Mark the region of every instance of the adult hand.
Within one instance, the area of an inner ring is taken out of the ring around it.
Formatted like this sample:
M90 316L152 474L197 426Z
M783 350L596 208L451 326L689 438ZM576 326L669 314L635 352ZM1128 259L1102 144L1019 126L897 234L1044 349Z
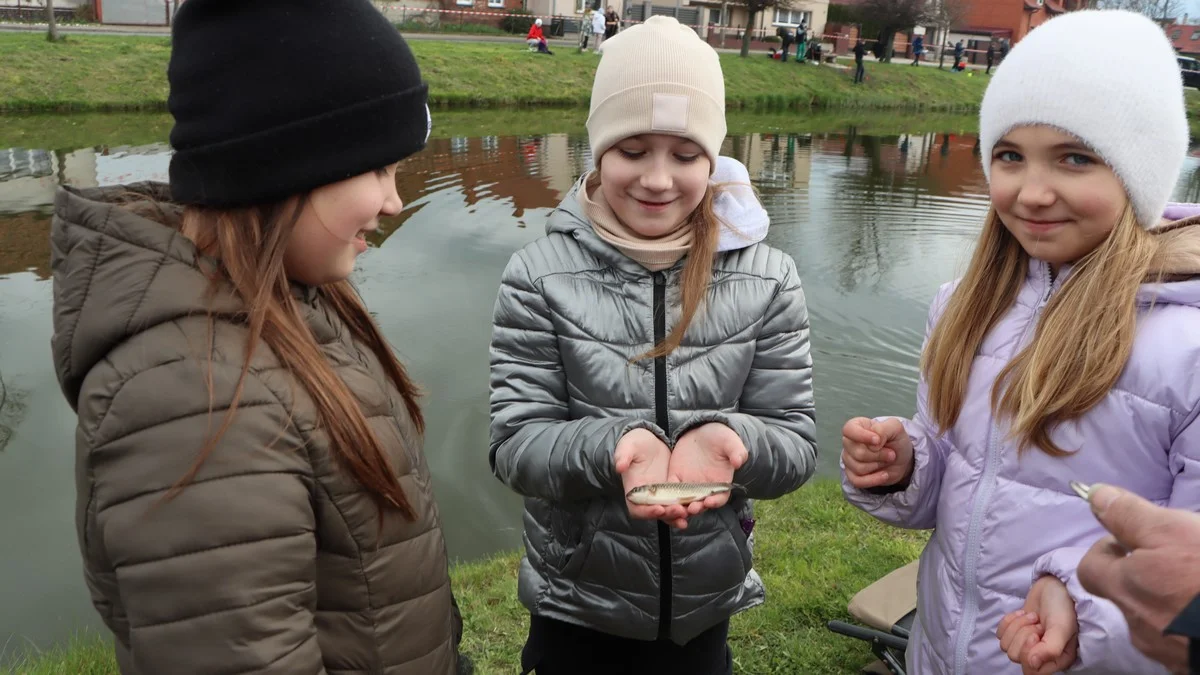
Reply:
M842 460L848 482L856 488L863 489L894 485L910 480L914 466L913 444L899 419L891 418L878 422L860 416L846 422L842 432Z
M748 453L738 434L729 427L720 423L708 423L688 431L679 438L671 455L668 476L668 481L688 483L704 483L708 482L731 483L736 470L748 460ZM727 491L687 505L687 515L696 515L707 509L717 509L726 504L729 496Z
M635 429L626 433L618 442L614 452L615 468L622 478L624 493L642 485L666 482L668 468L671 458L671 451L657 436L645 429ZM686 511L682 506L644 505L634 504L626 500L628 510L632 518L649 520L660 519L676 524L682 519L686 525Z
M1080 562L1078 569L1079 580L1085 589L1116 604L1127 620L1133 645L1146 656L1166 666L1175 673L1188 673L1188 645L1185 637L1163 635L1164 630L1200 592L1200 515L1186 511L1159 507L1130 492L1107 485L1095 485L1090 494L1090 503L1097 518L1112 535L1097 542Z
M1047 575L1040 578L1032 586L1022 610L1010 614L1003 618L997 630L1002 649L1014 663L1020 664L1024 675L1052 675L1068 669L1077 659L1079 629L1074 600L1069 594L1065 585L1056 577Z

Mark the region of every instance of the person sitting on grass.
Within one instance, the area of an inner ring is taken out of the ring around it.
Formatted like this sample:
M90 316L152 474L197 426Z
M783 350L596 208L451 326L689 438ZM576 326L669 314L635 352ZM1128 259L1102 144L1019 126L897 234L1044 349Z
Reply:
M531 27L527 35L527 41L530 51L537 51L538 53L553 54L548 48L547 42L542 29L543 22L541 18L537 18Z

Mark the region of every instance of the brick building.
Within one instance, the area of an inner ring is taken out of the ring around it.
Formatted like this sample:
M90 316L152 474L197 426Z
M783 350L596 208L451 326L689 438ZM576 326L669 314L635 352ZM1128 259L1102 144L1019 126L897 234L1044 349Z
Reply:
M985 50L990 39L1007 39L1011 45L1017 43L1035 27L1056 16L1067 12L1085 8L1087 0L975 0L960 24L951 28L949 39L951 43L963 38L964 43L974 42L977 49Z

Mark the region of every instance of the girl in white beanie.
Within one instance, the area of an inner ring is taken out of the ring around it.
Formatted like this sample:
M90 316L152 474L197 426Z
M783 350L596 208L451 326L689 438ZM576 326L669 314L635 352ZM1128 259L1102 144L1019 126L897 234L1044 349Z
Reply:
M547 236L515 253L504 274L495 313L491 360L491 461L496 476L525 498L525 556L519 574L519 598L533 615L521 670L542 675L604 673L716 675L733 672L727 637L731 615L764 602L763 585L752 564L754 516L749 498L778 498L798 488L815 470L815 437L808 316L795 264L789 256L762 243L768 221L739 162L717 156L726 132L723 74L715 51L673 18L654 17L606 41L593 86L588 131L597 169L583 176L549 220ZM681 504L650 485L668 482L738 484Z
M1120 11L1079 11L1056 18L1034 30L1003 60L985 95L980 114L981 155L993 202L965 276L941 289L932 305L914 419L852 418L843 428L844 491L848 500L886 523L935 531L920 560L917 615L907 653L909 673L932 674L1166 673L1134 648L1125 619L1115 605L1084 591L1077 578L1078 561L1105 533L1071 483L1115 483L1159 504L1196 511L1200 504L1200 308L1200 217L1170 223L1162 219L1189 143L1182 87L1173 49L1160 27L1139 14ZM1134 45L1120 64L1096 67L1094 46L1116 42Z

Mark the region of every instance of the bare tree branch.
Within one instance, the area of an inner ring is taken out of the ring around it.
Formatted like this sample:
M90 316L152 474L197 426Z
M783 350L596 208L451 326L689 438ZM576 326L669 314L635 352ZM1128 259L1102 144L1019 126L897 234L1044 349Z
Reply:
M927 12L928 20L938 28L938 45L927 45L927 47L937 47L939 55L939 68L943 68L945 52L942 44L952 28L956 26L961 26L973 7L975 0L930 0L930 4Z
M791 8L792 0L730 0L729 7L739 7L744 8L747 14L747 22L743 35L740 56L747 57L749 53L749 48L752 32L759 13L771 8L782 9L786 10Z
M1090 6L1102 9L1123 9L1141 13L1153 19L1173 19L1179 17L1184 11L1184 0L1091 0Z
M934 3L927 0L867 0L861 4L863 16L868 16L876 23L882 26L882 34L880 38L883 61L890 61L893 38L896 32L930 22L930 13Z

